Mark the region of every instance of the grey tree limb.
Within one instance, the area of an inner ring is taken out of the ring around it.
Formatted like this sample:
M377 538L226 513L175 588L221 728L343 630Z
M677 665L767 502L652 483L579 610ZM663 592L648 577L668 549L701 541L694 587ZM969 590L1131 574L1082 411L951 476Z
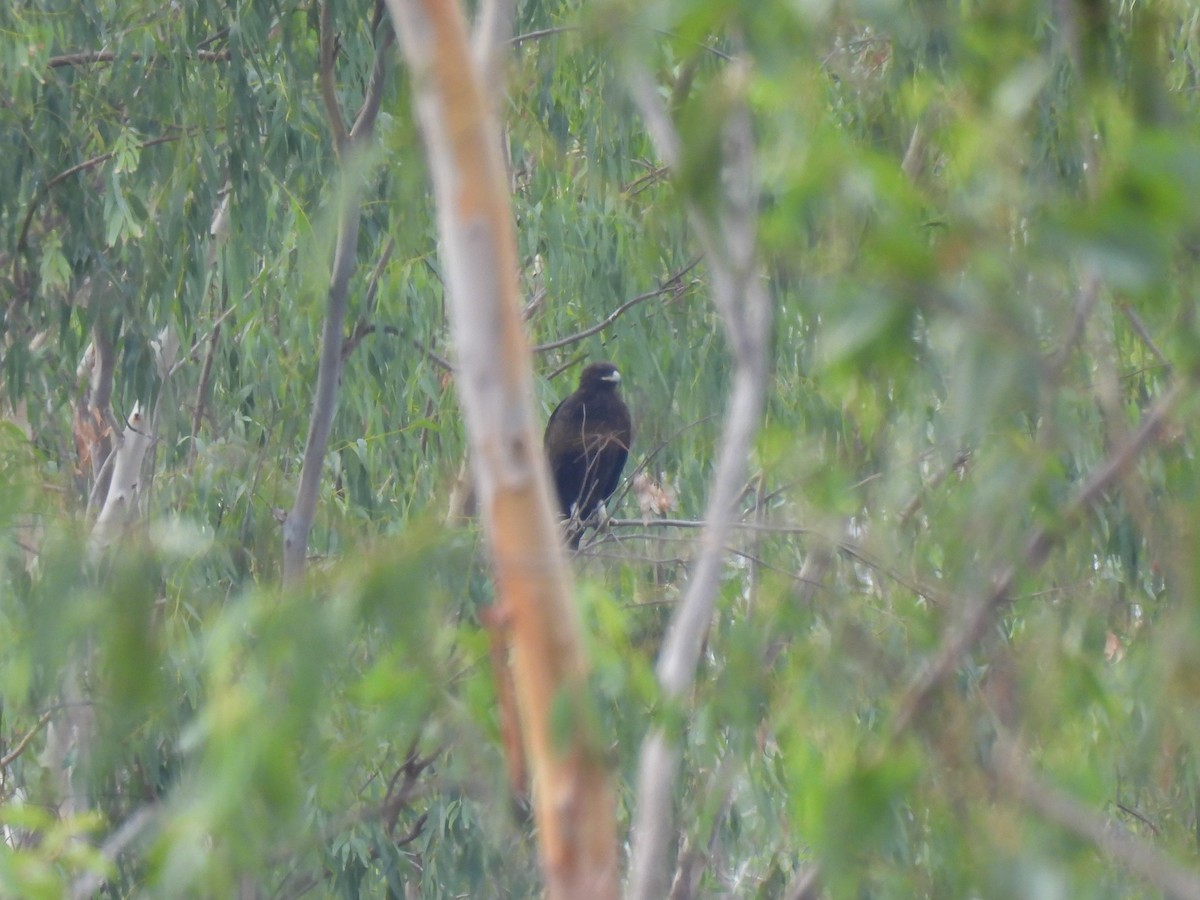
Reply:
M755 269L756 225L758 196L753 164L753 141L750 114L739 98L733 105L725 125L723 196L718 212L710 215L693 200L686 201L688 217L712 274L713 301L721 316L735 359L735 373L695 567L685 593L670 622L657 665L658 678L667 703L681 703L695 680L704 638L713 615L725 553L765 401L771 300ZM677 737L658 726L645 737L640 756L632 834L630 875L626 896L632 900L652 900L668 893L670 846L674 837L673 796L681 755ZM651 76L638 66L631 73L631 93L662 159L670 166L678 167L683 146ZM736 64L730 68L728 88L739 94L744 73Z
M334 257L327 298L316 387L300 478L293 506L284 524L283 581L285 585L295 584L303 575L307 554L309 534L314 520L322 470L336 409L343 357L342 350L350 281L357 264L356 253L361 210L362 173L358 171L359 151L371 139L385 80L387 59L390 54L393 32L389 29L380 36L376 49L376 60L363 103L352 128L344 141L339 138L345 127L335 98L326 97L326 109L342 163L343 184ZM332 78L332 38L322 31L321 84ZM326 3L322 17L323 30L329 26Z

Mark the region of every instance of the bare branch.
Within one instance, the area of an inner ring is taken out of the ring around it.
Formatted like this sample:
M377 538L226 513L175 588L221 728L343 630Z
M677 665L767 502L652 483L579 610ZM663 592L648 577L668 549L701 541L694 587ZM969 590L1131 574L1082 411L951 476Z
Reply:
M1049 376L1047 380L1055 381L1069 360L1071 354L1085 333L1086 327L1099 297L1101 280L1093 268L1085 274L1074 302L1074 313L1070 328L1061 345L1049 362Z
M0 758L0 770L8 768L16 759L20 757L33 739L50 720L54 711L46 711L38 720L32 729L16 744L12 750Z
M1137 312L1127 303L1121 303L1120 308L1134 332L1143 342L1162 367L1170 371L1171 367L1170 363L1155 342Z
M99 849L100 856L112 863L152 824L159 814L159 809L155 806L148 806L140 809L124 821L118 829L105 840ZM70 896L78 900L94 897L103 886L106 880L102 873L91 871L77 879L72 885Z
M143 54L137 51L118 54L111 51L89 51L51 57L46 64L49 69L72 67L78 67L121 60L127 62L137 62L143 60ZM226 62L231 59L230 51L216 51L196 50L184 54L181 58L206 62ZM152 63L170 60L174 58L163 53L150 57Z
M337 97L334 70L337 53L337 39L332 26L332 12L333 0L319 0L321 4L319 23L319 41L318 80L322 99L333 140L334 147L339 157L343 155L348 137L343 116L341 105Z
M1161 833L1159 827L1145 815L1137 810L1123 803L1118 802L1114 805L1124 813L1144 824L1157 838Z
M374 311L378 294L378 288L382 275L394 251L395 243L394 237L390 235L369 279L363 303L363 312L351 333L343 343L342 354L343 363L350 357L362 339L378 329L367 321Z
M727 540L732 530L735 508L742 495L744 475L765 400L771 301L755 270L757 190L753 168L753 137L749 112L739 98L725 125L725 194L720 214L714 220L691 201L687 202L689 222L696 234L713 277L713 300L721 315L735 358L735 374L696 565L683 598L672 617L658 661L658 677L668 702L680 703L693 683L705 635L712 617ZM628 897L632 900L653 900L667 894L666 858L672 835L672 798L679 762L679 750L665 730L657 727L644 740L639 766ZM671 167L678 167L681 141L648 73L638 67L632 75L631 92L661 156ZM730 87L740 94L742 73L736 66L730 70Z
M628 310L641 303L668 293L678 293L682 288L682 278L699 263L701 258L697 257L681 270L668 278L660 287L630 299L622 304L598 323L572 335L534 346L531 352L540 353L556 349L576 343L604 330Z
M515 36L509 39L509 43L515 47L530 41L535 41L547 37L579 30L577 26L558 26L534 31Z
M1167 896L1179 900L1196 900L1200 895L1200 873L1180 866L1152 845L1085 806L1068 793L1038 777L1029 770L1018 749L1007 739L997 743L989 769L1003 788L1004 795L1013 797L1042 817L1093 844L1104 855L1148 881Z
M189 444L189 465L194 466L197 456L197 439L206 406L216 352L220 336L222 322L232 311L234 307L229 307L217 318L207 338L208 346L196 389ZM188 359L199 345L198 341L184 359ZM177 365L183 363L181 359Z
M1137 431L1085 480L1074 497L1062 511L1058 524L1039 527L1030 534L1020 559L997 574L988 593L971 603L958 627L949 633L934 656L914 680L901 699L892 730L893 738L907 731L927 708L938 690L960 665L963 658L983 635L994 619L1012 600L1012 590L1019 573L1032 571L1041 566L1060 539L1066 526L1086 512L1123 474L1152 441L1185 395L1189 384L1180 380L1169 388L1145 414Z
M386 81L387 67L394 38L394 30L389 26L379 38L372 73L366 89L364 100L350 133L350 139L356 142L370 137L378 114Z
M356 171L355 156L359 146L370 140L378 110L392 37L391 29L378 39L372 77L351 134L346 136L339 106L332 91L335 47L329 11L332 0L323 0L321 25L321 78L327 113L343 165L343 189L338 220L338 230L323 327L317 381L302 467L294 505L284 524L283 580L285 584L294 584L303 573L307 556L308 538L314 518L321 474L334 418L343 360L344 329L350 281L355 268L363 188L363 173Z
M31 200L22 224L16 247L20 252L26 248L29 229L37 207L50 190L80 172L89 170L115 157L115 152L108 152L88 159L69 168L50 178ZM193 136L197 130L190 129L182 133L161 136L143 142L138 145L139 150ZM14 260L14 267L20 256L19 252Z

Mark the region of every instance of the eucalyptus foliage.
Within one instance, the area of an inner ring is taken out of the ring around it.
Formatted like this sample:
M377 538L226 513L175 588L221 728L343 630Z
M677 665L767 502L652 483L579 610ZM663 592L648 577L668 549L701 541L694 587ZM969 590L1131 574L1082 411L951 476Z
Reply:
M1200 488L1190 387L1152 438L1082 510L1070 504L1175 383L1196 384L1200 277L1200 17L1188 2L1045 4L1032 0L704 3L518 3L501 106L528 314L544 410L569 391L583 359L615 361L635 420L632 462L667 492L669 509L639 509L645 489L617 492L613 524L576 558L579 600L591 635L596 715L609 740L627 828L638 742L653 722L684 742L678 863L702 896L779 897L815 864L832 896L1122 897L1154 894L1155 881L1005 784L995 748L1016 744L1027 766L1108 829L1197 869ZM483 611L492 599L474 524L445 520L466 447L452 382L434 216L403 63L391 69L366 178L345 368L304 591L279 593L279 518L294 493L310 407L341 179L318 77L320 4L26 0L0 8L0 301L0 555L0 895L51 898L98 889L108 896L533 896L539 891L535 837L507 778ZM686 580L729 383L730 362L679 198L720 203L720 122L743 99L754 114L761 195L759 258L776 307L768 407L698 686L685 710L660 703L652 669L665 621ZM85 553L92 481L73 440L81 358L98 327L116 342L113 407L120 420L140 401L156 433L131 535L101 559ZM387 17L363 0L331 7L338 52L333 82L343 110L358 109ZM930 703L896 732L910 688L969 610L1009 571L1014 588ZM664 171L626 92L634 65L655 76L685 144L678 171ZM75 758L55 759L52 736L70 705L87 707L93 730ZM87 810L63 811L63 774L86 792ZM179 365L160 367L151 343L177 337ZM600 331L561 344L641 296ZM64 673L76 669L80 697L64 695ZM1045 556L1027 552L1039 532L1054 545Z

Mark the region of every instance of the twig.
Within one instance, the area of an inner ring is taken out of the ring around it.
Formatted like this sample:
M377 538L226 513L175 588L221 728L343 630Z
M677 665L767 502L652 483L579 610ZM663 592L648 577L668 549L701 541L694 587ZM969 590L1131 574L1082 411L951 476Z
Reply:
M961 473L970 459L972 450L966 449L959 452L953 459L938 470L928 483L919 488L901 510L897 518L897 523L901 528L905 527L921 507L927 495L942 485L951 473L957 472Z
M216 331L225 320L236 311L236 307L228 307L214 320L212 329L202 337L196 339L191 348L172 365L165 377L169 378L176 374L184 365L195 361L196 355L200 347L207 342L216 339Z
M546 375L547 380L552 380L556 378L564 372L585 359L587 355L579 353L574 355L566 361Z
M1126 814L1136 819L1148 827L1156 837L1160 835L1160 829L1146 816L1137 810L1117 801L1116 807Z
M28 233L34 213L37 207L50 190L74 175L90 169L111 159L116 155L114 150L81 162L51 177L31 200L22 224L16 247L17 251L14 261L20 258L20 252L26 248ZM199 129L189 129L180 134L165 135L142 142L138 146L139 150L193 136Z
M137 62L143 60L143 53L136 51L119 54L112 51L92 51L61 55L50 58L46 66L51 69L81 66L119 61L126 62ZM231 54L229 50L219 51L194 50L184 54L182 58L207 62L225 62L230 60ZM152 64L175 57L164 54L157 54L149 58Z
M511 46L516 47L524 43L555 35L579 30L577 26L558 26L529 32L511 37L508 42Z
M935 606L946 607L945 598L937 591L905 577L876 558L856 542L846 539L830 539L815 529L793 525L741 520L736 520L731 523L732 530L781 535L808 535L818 538L828 546L854 559ZM609 528L648 528L660 527L689 529L702 529L706 524L699 520L673 519L611 519L606 523ZM725 551L745 555L740 551L727 545Z
M1063 790L1038 778L1030 771L1011 741L1005 740L997 743L989 769L1004 788L1004 793L1015 798L1042 817L1093 844L1102 853L1152 884L1169 897L1181 900L1196 900L1200 895L1200 873L1181 867L1155 847L1122 828L1115 827Z
M140 809L124 821L120 827L105 841L98 851L101 857L110 862L114 862L127 847L140 836L158 815L159 809L155 806L148 806ZM93 897L103 886L107 879L99 872L91 871L72 882L71 897L80 900Z
M530 321L535 314L541 307L547 296L547 290L543 287L539 287L522 309L521 319L524 323Z
M41 715L34 726L15 746L10 752L0 758L0 769L6 769L23 753L33 739L51 719L53 711L47 711Z
M613 501L612 506L615 510L621 501L631 488L637 475L644 471L657 456L661 452L668 446L673 446L676 439L685 432L716 418L716 414L710 414L685 424L679 428L648 453L644 455L627 477L622 488ZM696 523L698 527L703 523Z
M363 306L364 310L351 333L345 340L342 347L342 360L344 364L364 338L375 331L375 326L369 325L367 320L373 314L378 294L378 287L384 270L392 255L395 245L395 237L390 235L369 279Z
M367 138L372 133L381 103L386 80L387 69L395 36L389 20L386 30L378 39L375 58L370 79L367 85L363 102L350 132L350 138L357 141Z
M669 277L660 287L635 297L622 304L604 319L590 327L569 336L534 346L532 352L541 353L577 343L605 329L624 313L634 306L667 293L676 292L681 289L683 277L699 263L701 258L697 257L687 264L683 269Z
M1089 269L1085 274L1074 304L1074 313L1071 325L1061 345L1049 362L1049 372L1046 381L1056 381L1068 361L1073 350L1083 336L1089 319L1096 305L1099 296L1101 281L1094 269Z
M197 439L204 413L222 323L235 307L229 307L221 313L215 322L208 337L208 347L196 389L189 444L189 467L194 467L197 457ZM199 340L188 355L189 358L199 345ZM228 299L224 285L221 292Z
M1042 525L1030 534L1019 560L1001 571L994 579L990 590L970 604L960 625L945 638L933 658L917 676L900 700L892 731L893 738L898 737L908 730L926 709L934 695L958 667L962 659L980 638L998 613L1012 601L1012 590L1019 572L1032 571L1041 566L1060 539L1066 526L1090 508L1113 483L1117 481L1157 434L1190 387L1186 382L1178 381L1166 391L1146 413L1137 431L1101 466L1094 470L1062 512L1059 525Z
M665 166L650 167L648 171L621 188L621 192L633 196L638 194L647 189L652 185L669 174L669 168Z
M1153 340L1148 330L1135 310L1128 303L1124 303L1119 306L1134 332L1143 342L1162 367L1170 371L1172 366Z
M411 803L416 794L416 785L422 773L434 762L440 751L436 751L428 757L421 758L417 750L417 738L414 738L404 761L391 778L384 801L379 810L379 815L385 825L385 830L389 838L393 838L400 812ZM426 819L426 815L421 815L415 827L417 834ZM404 838L404 843L410 843L416 836Z

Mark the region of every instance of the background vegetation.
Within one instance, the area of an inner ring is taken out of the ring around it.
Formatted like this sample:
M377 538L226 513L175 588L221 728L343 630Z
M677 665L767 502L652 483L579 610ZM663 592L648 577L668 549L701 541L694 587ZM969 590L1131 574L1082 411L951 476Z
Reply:
M1199 366L1200 16L1187 1L705 3L517 3L501 114L542 409L571 390L582 360L613 359L636 421L632 464L651 479L612 506L617 521L573 562L593 660L593 691L618 782L620 834L629 826L639 743L650 724L668 720L682 739L676 896L801 896L816 865L830 896L1200 897L1198 491L1194 387ZM294 497L310 410L342 179L318 76L320 3L24 2L0 8L0 301L0 527L0 893L13 896L532 896L540 885L531 826L507 779L483 612L492 593L472 522L443 523L464 460L431 198L404 65L390 67L372 147L355 171L366 181L339 399L303 586L280 593L281 519ZM775 311L768 404L697 685L681 717L663 711L652 669L666 621L687 580L733 365L681 202L716 203L724 116L743 99L752 111L760 187L759 258ZM112 346L111 408L122 423L138 403L154 442L142 469L136 525L104 553L87 550L105 475L93 451L107 426L84 350ZM368 0L330 5L337 43L334 89L349 117L360 107L388 18ZM637 68L651 72L683 138L683 160L666 171L627 90Z

